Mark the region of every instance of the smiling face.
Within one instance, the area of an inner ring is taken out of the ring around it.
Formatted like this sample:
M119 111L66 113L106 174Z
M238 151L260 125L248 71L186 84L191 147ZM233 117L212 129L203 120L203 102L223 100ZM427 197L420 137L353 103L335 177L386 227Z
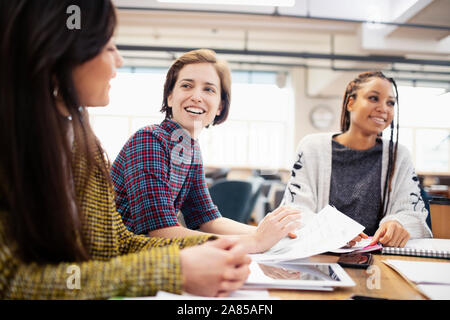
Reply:
M116 69L124 63L116 47L112 37L98 55L82 64L75 67L72 74L75 87L79 97L82 106L105 106L109 104L109 100L110 80L116 76Z
M201 129L211 124L216 116L220 115L221 109L221 86L220 79L214 67L211 63L192 63L184 66L180 71L172 91L167 98L168 105L172 110L172 120L176 122L189 132L193 139L197 137Z
M394 113L394 108L396 101L393 91L392 85L388 80L380 78L373 78L362 85L360 89L356 93L356 98L351 97L348 102L347 109L350 113L350 126L349 130L354 132L356 130L366 135L376 135L380 133L393 121Z

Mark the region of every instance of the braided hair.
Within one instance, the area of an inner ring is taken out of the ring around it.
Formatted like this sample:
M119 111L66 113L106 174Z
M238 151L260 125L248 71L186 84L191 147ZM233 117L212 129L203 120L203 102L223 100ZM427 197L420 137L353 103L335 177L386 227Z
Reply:
M399 127L399 102L397 86L393 78L387 77L380 71L372 71L359 74L358 76L347 85L343 100L341 116L341 132L343 133L350 129L350 113L347 108L350 98L356 99L357 95L357 91L361 88L362 84L366 83L375 78L385 79L393 84L395 91L395 97L397 105L397 115L390 124L390 131L389 150L388 165L381 203L378 215L380 221L386 214L390 198L392 180L395 168L398 147ZM396 133L395 142L394 141L394 121L396 121L395 128ZM379 136L383 135L380 132Z

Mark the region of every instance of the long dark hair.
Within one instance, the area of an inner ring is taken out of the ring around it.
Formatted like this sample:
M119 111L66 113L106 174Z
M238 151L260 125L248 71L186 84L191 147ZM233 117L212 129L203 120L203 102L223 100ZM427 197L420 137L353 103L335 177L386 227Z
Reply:
M350 113L347 108L350 98L357 99L357 92L361 87L361 85L375 78L383 79L389 81L393 86L395 90L395 97L397 106L397 114L393 121L390 124L390 134L389 147L388 164L383 191L383 195L378 216L379 220L386 215L390 197L392 180L395 168L398 147L399 127L399 100L397 86L395 81L393 78L387 77L381 71L372 71L359 74L358 76L347 85L343 100L341 115L341 132L344 133L350 128ZM396 134L394 143L394 122L396 122L395 127Z
M105 173L106 160L96 161L96 152L103 152L89 125L87 113L81 108L72 77L73 68L93 58L100 53L113 34L116 24L116 12L110 0L48 0L44 1L26 0L0 0L0 149L2 153L0 160L0 211L7 211L8 234L16 243L19 256L26 262L38 262L83 261L88 259L88 250L82 240L81 230L82 218L76 200L72 177L72 147L67 138L71 120L76 145L88 161L89 167L100 166ZM79 28L70 28L68 20L75 11L67 10L71 6L77 6L81 15ZM57 109L57 100L67 108L71 119L62 116Z

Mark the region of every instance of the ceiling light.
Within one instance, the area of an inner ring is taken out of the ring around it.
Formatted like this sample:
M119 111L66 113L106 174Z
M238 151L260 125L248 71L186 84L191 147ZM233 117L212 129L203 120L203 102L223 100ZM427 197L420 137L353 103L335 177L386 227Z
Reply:
M287 7L291 7L295 5L295 0L158 0L158 2L167 3L175 3L198 4L212 4L231 5L235 5L266 6Z

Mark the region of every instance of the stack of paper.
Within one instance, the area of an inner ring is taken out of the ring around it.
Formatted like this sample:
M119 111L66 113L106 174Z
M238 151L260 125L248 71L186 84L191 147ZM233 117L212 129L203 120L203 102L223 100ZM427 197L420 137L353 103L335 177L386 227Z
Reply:
M438 262L418 261L396 260L389 259L382 261L395 270L406 279L415 284L420 291L431 299L446 300L450 300L450 262Z
M341 248L361 233L366 228L333 207L329 205L313 216L308 223L296 232L297 238L295 239L285 238L279 241L274 247L262 254L255 254L251 255L252 261L284 261L304 258Z
M338 286L355 286L354 282L338 264L309 264L301 259L342 247L357 236L364 230L363 226L331 206L327 206L318 213L313 215L305 225L296 232L297 239L283 238L274 247L262 254L255 254L251 255L250 275L245 284L246 288L274 288L329 291Z
M281 298L270 296L268 290L237 290L232 292L231 292L229 296L220 298L199 296L193 295L186 293L182 295L178 295L162 291L159 291L156 296L161 299L179 299L200 300L214 300L218 299L223 300L221 299L238 300L250 300L254 299L259 300L278 300Z
M163 291L158 291L155 296L129 297L115 297L114 300L220 300L224 299L231 300L279 300L279 298L270 296L268 290L237 290L230 293L229 297L223 297L219 298L213 297L198 296L187 293L180 294L176 294Z

